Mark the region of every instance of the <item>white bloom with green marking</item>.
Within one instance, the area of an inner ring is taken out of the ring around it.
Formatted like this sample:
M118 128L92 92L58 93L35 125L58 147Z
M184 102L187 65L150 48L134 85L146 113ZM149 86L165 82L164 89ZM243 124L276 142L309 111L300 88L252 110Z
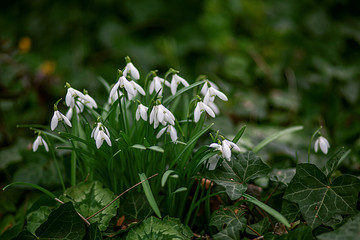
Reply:
M170 134L171 139L173 142L177 142L176 141L178 137L177 136L177 132L174 126L170 125L167 126L160 130L156 137L156 138L160 138L164 133L165 131L169 134Z
M148 107L145 106L141 104L139 104L137 109L136 112L136 120L139 121L141 117L144 121L147 121L147 115Z
M222 157L229 161L231 160L231 157L232 151L240 152L240 148L234 143L228 140L223 140L221 145L216 143L214 143L210 144L210 147L215 149L221 152L222 153Z
M172 77L171 84L170 89L171 87L171 93L174 95L176 92L177 88L180 83L184 85L186 87L190 86L189 85L187 81L183 78L179 76L176 74L175 73Z
M47 144L45 140L44 140L39 134L33 144L33 150L35 153L38 149L38 147L43 145L44 146L46 151L49 152L49 149Z
M329 147L330 149L330 145L328 141L325 137L321 136L315 141L314 148L315 152L318 152L319 146L321 150L324 154L325 154L329 153L328 152Z
M59 121L64 121L66 125L69 125L67 126L72 127L72 125L68 118L59 111L57 110L55 110L51 121L51 130L53 131L57 126Z
M197 105L194 111L194 121L197 122L199 121L200 117L203 112L207 112L210 116L214 118L215 116L215 114L213 110L207 105L201 101L200 100L197 104Z
M137 69L133 64L134 63L128 62L123 72L123 75L126 76L129 74L130 76L136 80L140 79L140 75L138 70Z

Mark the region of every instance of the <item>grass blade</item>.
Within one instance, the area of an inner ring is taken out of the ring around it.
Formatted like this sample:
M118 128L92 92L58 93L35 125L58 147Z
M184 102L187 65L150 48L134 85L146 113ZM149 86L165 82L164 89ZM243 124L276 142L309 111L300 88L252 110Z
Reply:
M157 204L155 200L149 184L148 181L144 181L142 184L146 197L150 205L154 211L156 215L160 218L161 218L161 214ZM140 180L142 181L148 178L146 176L143 172L142 174L139 174Z
M303 126L294 126L296 127L291 127L274 134L266 138L262 141L256 146L254 147L252 151L255 153L258 153L260 150L273 141L274 141L282 136L283 136L290 133L302 130L303 128Z
M256 205L271 215L276 219L287 227L290 228L290 225L286 218L281 214L277 211L269 206L258 200L252 196L244 193L243 195L246 199L246 201L250 202Z

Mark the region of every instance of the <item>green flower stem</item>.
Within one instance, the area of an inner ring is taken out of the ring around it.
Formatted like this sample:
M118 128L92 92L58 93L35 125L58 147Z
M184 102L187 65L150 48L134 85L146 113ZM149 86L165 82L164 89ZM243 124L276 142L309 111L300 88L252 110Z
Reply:
M77 161L76 157L77 153L76 152L76 148L74 143L72 139L70 139L70 141L74 150L71 155L70 169L71 175L71 185L74 186L76 185L76 165L77 165L76 161ZM70 134L70 132L66 125L62 122L63 125L66 131L66 132Z
M184 224L187 225L189 224L190 218L192 214L192 213L195 208L196 199L197 199L200 188L200 182L197 183L197 189L196 187L195 193L192 200L191 204L186 217L185 220Z
M322 126L320 126L314 133L311 138L310 143L309 141L308 154L308 163L310 163L310 154L311 146L313 139L316 135L322 128Z
M46 142L49 144L49 148L51 153L54 160L56 169L59 176L59 178L64 192L66 190L64 182L62 176L57 160L54 150L54 148L50 140L46 134L43 134L44 138L45 136Z

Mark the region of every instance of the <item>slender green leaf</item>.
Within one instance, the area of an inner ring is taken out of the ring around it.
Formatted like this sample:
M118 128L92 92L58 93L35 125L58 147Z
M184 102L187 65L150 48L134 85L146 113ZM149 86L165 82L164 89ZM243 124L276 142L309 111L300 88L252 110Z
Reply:
M290 225L286 218L277 211L269 206L258 200L254 197L250 195L244 193L243 195L246 199L246 201L250 202L256 205L271 215L281 223L285 225L286 227L290 227Z
M183 88L178 91L173 95L167 98L163 101L163 105L166 106L167 106L175 99L180 95L185 92L200 85L205 83L206 81L204 80L199 82L194 83L187 87Z
M139 149L141 150L145 150L148 149L144 146L139 144L134 144L136 145L132 145L131 148Z
M170 194L173 194L181 192L187 191L187 188L185 187L181 187L177 189L173 192Z
M152 146L148 147L148 149L158 152L163 153L164 151L164 149L158 146Z
M330 158L326 163L322 170L327 177L329 177L334 170L336 170L336 169L343 160L350 154L351 150L347 150L345 153L343 148L341 148L333 155Z
M241 128L233 139L232 142L236 144L237 143L244 133L246 129L246 125Z
M4 187L3 190L5 190L9 187L15 185L24 185L32 187L39 190L40 191L41 191L53 199L57 198L56 197L55 195L46 189L42 187L35 184L23 182L16 182L9 184Z
M104 78L100 76L97 77L98 81L100 81L106 89L108 93L109 92L110 92L111 89L110 86Z
M252 151L255 153L257 153L263 148L270 143L274 141L282 136L286 135L287 134L302 130L303 128L303 126L297 126L289 128L276 133L268 137L262 141L256 146L254 147Z
M170 175L171 174L175 172L174 170L167 170L163 175L161 181L161 186L164 187L167 180Z
M148 181L144 181L142 184L145 194L150 205L154 211L157 216L161 218L161 214L157 204L152 193L150 185L149 185ZM143 172L142 174L139 174L140 180L142 181L148 178L146 176Z

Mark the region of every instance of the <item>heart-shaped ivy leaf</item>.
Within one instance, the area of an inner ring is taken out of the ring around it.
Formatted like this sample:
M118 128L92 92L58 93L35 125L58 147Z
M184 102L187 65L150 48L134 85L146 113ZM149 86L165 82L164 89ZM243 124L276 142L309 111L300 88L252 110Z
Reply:
M313 229L322 224L327 222L337 214L350 214L355 212L358 195L360 188L360 180L353 176L349 175L343 175L337 178L330 184L323 172L314 165L305 163L306 164L298 164L296 170L296 174L290 183L285 193L284 198L298 204L301 212L308 225L312 227Z
M358 239L360 235L360 215L358 212L358 214L338 229L332 232L321 234L316 237L320 240L332 239L333 240L343 240L354 239Z
M104 188L100 182L94 181L96 182L91 182L81 183L77 185L66 190L64 194L61 198L65 202L73 202L75 209L81 214L85 217L91 216L93 214L104 207L116 197L113 192L108 189ZM119 202L118 200L101 212L89 220L91 224L92 223L99 222L98 228L102 231L106 230L111 219L111 218L115 216Z
M255 153L251 152L247 152L245 153L241 153L236 156L232 156L231 161L223 161L222 166L213 171L208 172L206 175L207 178L212 180L219 185L223 186L231 200L235 200L241 197L243 193L247 190L247 182L253 179L260 177L266 176L270 172L271 168L262 161Z
M85 232L85 226L83 220L79 216L75 210L71 202L62 205L57 209L51 212L46 222L43 223L35 232L38 238L43 239L45 238L71 240L83 239Z

